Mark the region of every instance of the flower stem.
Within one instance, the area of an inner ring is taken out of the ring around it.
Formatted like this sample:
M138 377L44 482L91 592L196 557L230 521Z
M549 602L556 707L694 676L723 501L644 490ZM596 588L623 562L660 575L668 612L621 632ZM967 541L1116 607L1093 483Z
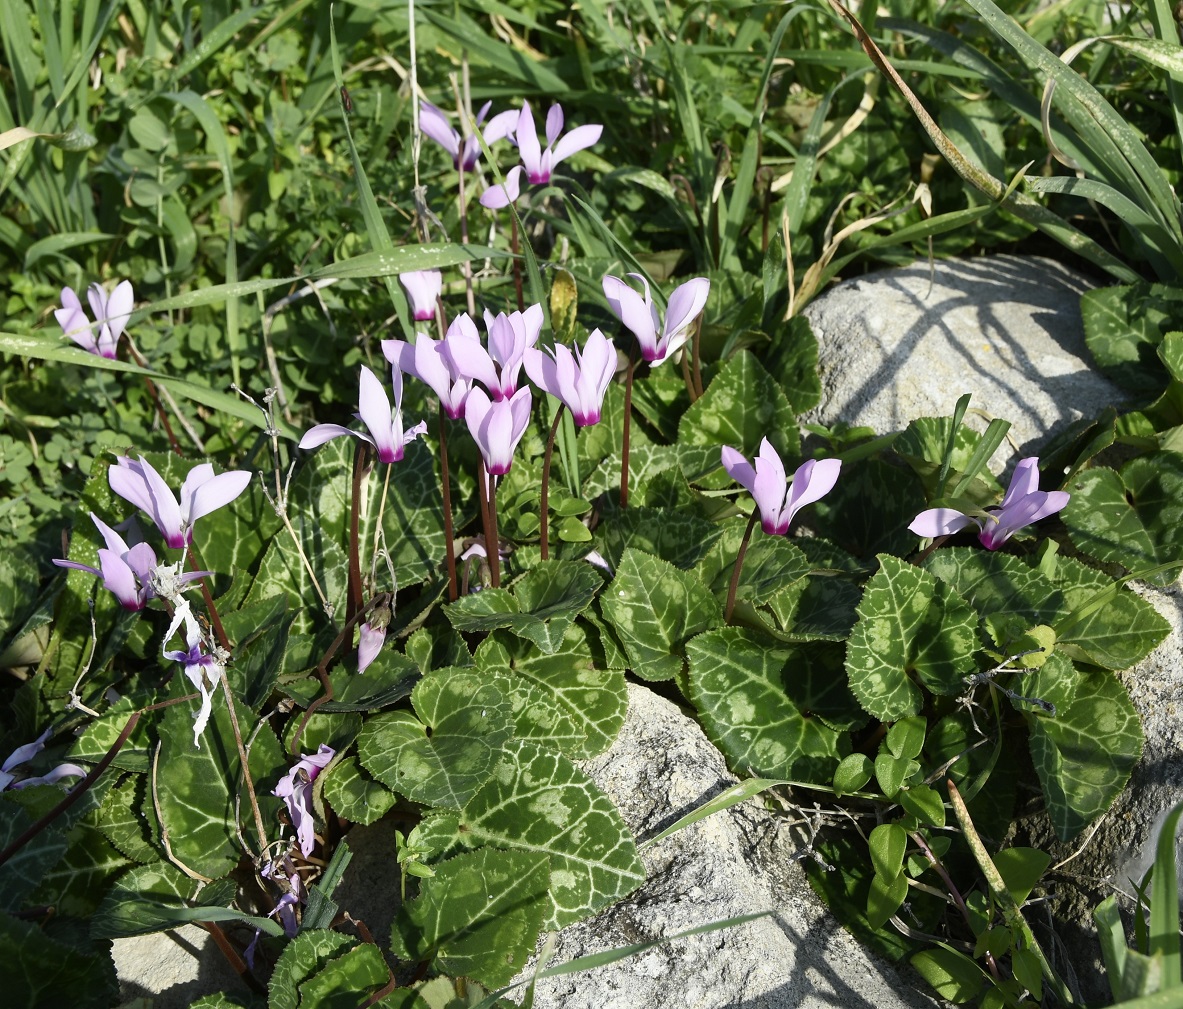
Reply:
M546 561L549 557L548 526L548 517L549 483L554 444L565 405L560 401L557 406L545 449L542 476L542 482L540 502L540 537L541 559Z
M446 434L446 415L441 408L439 415L439 436L443 511L447 569L449 586L449 601L455 601L458 596L451 497Z
M360 566L359 537L361 494L362 484L367 468L367 444L359 440L356 443L352 480L350 522L348 590L345 618L348 623L364 604L362 579Z
M690 355L684 352L681 355L681 369L684 383L688 393L690 403L693 404L698 397L697 391L694 385L691 374L690 365Z
M462 165L458 170L459 221L462 244L467 245L469 240L465 187L465 173ZM467 311L470 316L475 316L475 307L474 288L471 261L465 259L462 266L465 279L466 289Z
M500 571L499 538L497 519L496 493L497 477L489 477L489 506L491 541L486 544L490 567L491 585L494 589L500 587Z
M696 320L692 342L693 376L697 395L691 399L701 398L704 393L704 389L701 368L701 332L703 317L701 313Z
M519 312L524 311L524 303L523 286L521 272L521 261L519 257L519 234L516 214L511 206L511 251L513 255L512 269L516 298Z
M630 351L626 380L623 422L622 443L622 455L620 489L620 504L621 510L627 508L629 484L629 455L632 393L635 364L635 351Z
M267 847L267 836L258 804L253 778L249 766L249 758L246 752L236 712L234 699L225 672L219 678L226 698L227 708L239 756L244 784L249 797L258 834L260 851L265 851Z
M220 646L227 651L231 650L231 644L225 631L208 585L206 578L200 578L199 584L210 621ZM187 545L187 555L193 571L200 571L204 570L195 545L190 541Z
M725 622L730 623L743 564L753 530L759 514L759 509L753 509L738 552L729 587L725 610Z

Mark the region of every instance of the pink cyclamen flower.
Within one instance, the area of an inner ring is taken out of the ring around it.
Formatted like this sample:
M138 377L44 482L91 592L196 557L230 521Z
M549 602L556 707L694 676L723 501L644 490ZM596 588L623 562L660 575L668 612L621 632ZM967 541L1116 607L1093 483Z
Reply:
M355 431L338 424L318 424L305 434L299 444L299 448L306 449L317 447L338 436L346 435L358 438L374 446L380 461L387 463L399 462L404 456L405 446L426 431L426 422L421 422L404 432L401 408L403 393L402 371L396 366L392 368L392 374L395 404L393 410L383 384L370 369L362 365L359 386L359 410L357 415L366 426L368 433Z
M134 305L134 297L131 282L126 280L119 283L108 296L101 284L95 283L88 288L87 297L96 322L91 323L73 289L66 287L61 290L62 308L55 310L55 318L67 336L88 352L110 359L116 358L118 340L126 326Z
M695 278L677 287L670 296L663 327L646 280L640 274L628 274L641 281L644 288L644 297L627 283L613 276L606 276L601 283L611 310L636 337L640 345L642 359L652 365L661 364L684 345L690 337L691 326L702 312L709 296L710 282L705 278Z
M444 340L438 342L423 334L418 334L414 344L394 339L382 340L381 345L386 359L397 368L428 385L436 394L446 415L454 420L463 417L465 402L472 386L471 380L463 376L450 350L459 339L469 339L479 347L479 335L471 318L465 313L460 313L453 321Z
M796 513L807 504L814 503L832 490L839 476L841 465L838 459L808 460L796 470L790 487L786 482L786 474L782 460L768 440L763 438L753 466L737 449L726 446L721 449L722 464L732 478L749 491L759 508L763 530L770 535L786 535Z
M526 351L535 345L540 335L544 317L541 305L536 304L528 307L524 312L500 313L495 317L486 310L484 317L488 338L488 350L481 345L474 325L451 328L445 340L447 354L459 373L469 380L481 382L495 401L507 400L515 395Z
M59 765L44 775L17 780L17 775L13 773L14 769L28 762L44 749L46 742L52 734L52 728L48 728L31 743L16 748L0 766L0 793L8 788L19 789L42 784L52 784L65 777L86 777L87 771L75 764L65 763Z
M577 426L587 426L600 421L603 399L607 388L616 370L617 358L613 343L597 327L589 336L581 353L576 346L574 353L565 346L557 345L553 348L553 356L534 348L526 349L524 363L526 372L535 385L561 400L571 412Z
M1067 505L1070 495L1063 491L1044 492L1039 490L1038 457L1027 457L1017 464L1009 486L1000 506L985 511L980 518L972 516L951 508L933 508L920 513L908 528L919 536L931 538L952 534L971 524L979 528L979 542L990 551L997 549L1022 528L1060 511Z
M481 153L480 143L475 133L462 140L461 134L450 123L444 111L424 100L420 104L420 128L423 133L441 145L451 155L454 167L465 172L473 172ZM512 110L497 114L483 132L484 142L488 145L507 136L516 125L518 112ZM492 105L490 100L482 106L477 115L475 125L479 128Z
M423 271L413 271L399 274L399 280L406 291L411 303L413 317L415 321L429 321L435 318L436 302L442 291L442 273L438 270L427 270Z
M311 809L313 782L335 755L336 751L325 744L320 744L317 753L312 755L303 755L296 765L280 779L272 794L284 800L287 806L290 818L297 835L298 845L303 856L307 858L312 852L314 845L314 817Z
M154 550L146 542L138 542L130 547L116 531L101 521L93 512L89 515L103 537L107 547L98 549L99 568L64 559L54 559L53 563L60 567L85 571L102 578L104 587L113 593L124 608L131 611L139 611L156 594L150 581L158 562ZM184 582L202 577L207 572L186 572L179 577Z
M151 517L170 548L183 548L192 541L192 527L198 519L235 500L250 484L251 474L246 471L229 471L215 475L211 464L205 463L193 467L182 484L179 503L162 477L142 455L137 461L121 456L108 472L110 488L117 494L143 510Z
M214 650L204 651L205 643L199 626L187 600L182 599L175 609L172 620L164 638L166 644L184 623L186 648L182 650L163 650L164 657L182 664L184 674L201 695L201 703L194 717L194 737L195 747L200 748L200 737L207 725L212 713L212 693L224 674L223 653L221 659Z
M467 425L482 454L489 476L498 476L507 473L511 467L513 453L524 434L529 423L532 399L528 386L518 390L511 398L492 401L479 387L473 389L468 399L465 415Z
M549 182L555 165L579 151L598 143L604 126L596 124L577 127L559 139L564 123L562 107L557 103L552 105L548 111L545 128L548 145L544 151L539 142L533 116L528 102L523 102L514 134L528 182L532 184L543 184Z

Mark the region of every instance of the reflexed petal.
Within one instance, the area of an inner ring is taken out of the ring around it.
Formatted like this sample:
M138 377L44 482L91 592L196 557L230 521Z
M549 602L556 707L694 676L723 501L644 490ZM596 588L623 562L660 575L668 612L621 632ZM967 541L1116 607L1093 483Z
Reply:
M401 370L419 380L432 384L418 371L416 359L417 349L420 342L427 338L422 334L417 334L415 345L401 339L382 339L381 344L382 352L387 361Z
M707 278L696 278L677 287L670 296L663 333L671 337L679 333L695 320L703 310L709 297L710 283Z
M528 101L524 102L519 114L516 132L516 138L522 163L528 175L532 177L539 173L541 169L541 149L537 136L536 128Z
M46 743L52 734L52 727L46 729L37 739L30 743L17 747L0 766L0 770L6 772L29 761L44 749Z
M122 557L108 549L99 549L98 556L103 578L104 587L113 593L123 607L129 610L137 610L142 608L143 604L134 572Z
M459 155L459 134L451 125L444 113L437 107L423 99L420 104L420 112L419 123L421 131L443 147L452 157L454 161Z
M427 431L427 421L420 421L404 433L402 437L402 446L404 447L417 438L423 436Z
M68 763L62 763L43 776L25 779L13 785L13 789L17 790L36 785L52 784L65 777L74 777L85 778L88 772L76 764Z
M556 103L551 105L548 111L546 121L546 134L548 146L553 146L556 140L562 131L564 120L563 110L560 104Z
M792 513L785 511L785 500L788 488L784 465L778 454L768 440L764 438L754 462L755 476L751 492L761 514L763 528L770 534L781 535L786 534Z
M124 558L143 586L150 587L151 576L158 564L158 560L153 549L149 544L142 542L137 544L127 551ZM201 573L189 572L187 573L200 578ZM186 580L183 574L181 580Z
M189 505L197 489L215 476L212 463L201 463L190 470L183 483L180 490L181 510L184 515L188 515Z
M539 388L553 395L559 395L555 390L558 386L554 360L550 356L535 348L528 348L525 352L523 363L529 379Z
M748 460L737 450L729 446L723 446L721 450L721 461L724 468L732 478L754 496L754 490L756 478L756 470Z
M227 471L216 476L202 484L193 494L188 513L188 523L190 527L200 518L232 502L246 490L252 480L252 474L248 471Z
M1022 460L1017 464L1011 479L1010 484L1001 504L1004 509L1019 499L1039 490L1038 457L1029 457Z
M794 476L788 500L788 512L787 518L790 523L799 509L822 498L832 490L840 476L841 462L837 459L808 460L798 468Z
M321 424L315 426L303 435L298 447L303 450L311 449L319 446L336 437L344 435L359 437L372 444L372 440L368 435L364 435L341 425L333 424Z
M648 287L646 283L646 294L644 298L624 281L611 276L606 276L601 284L612 311L634 335L640 343L643 356L650 355L644 359L649 360L657 351L657 332L658 320L656 310L648 296Z
M92 511L90 517L104 539L107 549L121 555L128 553L128 545L118 533L99 519Z
M381 382L369 368L362 365L359 385L359 415L369 431L377 451L379 459L384 462L392 462L396 453L393 418L390 400Z
M55 558L51 561L56 566L69 569L85 571L97 577L102 577L102 572L94 567L77 562L64 559Z
M107 319L107 295L101 284L97 282L90 284L87 290L88 302L96 324L101 324Z
M495 115L484 128L483 135L486 144L491 146L496 141L515 135L520 114L518 110L509 109Z
M106 305L106 320L113 340L117 342L125 327L134 307L134 297L132 285L127 279L117 285L108 299Z
M510 320L517 331L520 321L520 329L525 346L534 347L540 335L544 319L544 313L541 304L532 304L526 308L524 312L511 314Z
M505 183L491 186L482 193L479 202L488 209L500 209L514 202L519 198L521 191L521 179L524 170L521 165L517 165L505 173Z
M948 508L935 508L922 511L907 528L914 533L925 538L934 538L952 534L971 524L977 524L974 519L954 509Z
M128 457L118 457L116 465L109 467L108 476L110 486L113 492L147 513L151 515L154 509L154 503L146 482L138 469Z
M554 145L552 159L552 166L580 151L596 144L600 139L603 129L603 125L584 125L571 130Z

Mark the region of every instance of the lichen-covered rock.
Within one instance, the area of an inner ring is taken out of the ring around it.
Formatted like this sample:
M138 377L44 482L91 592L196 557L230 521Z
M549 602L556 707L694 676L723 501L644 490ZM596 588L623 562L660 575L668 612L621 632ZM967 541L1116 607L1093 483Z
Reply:
M559 936L553 962L678 933L714 921L768 910L771 916L725 930L681 939L595 970L539 982L534 1003L536 1009L658 1009L673 1005L696 1009L831 1009L835 1006L898 1009L935 1004L916 989L922 982L900 973L862 948L826 911L811 890L798 861L799 845L787 818L766 809L757 798L715 814L642 850L648 880L635 894L588 921L566 928ZM674 705L644 687L631 685L629 715L617 741L606 753L581 765L618 807L641 843L736 781L698 726Z
M872 427L879 435L900 430L917 417L950 415L959 396L972 392L971 408L1012 422L1011 435L1027 456L1047 434L1123 400L1123 394L1093 367L1085 344L1079 296L1094 285L1088 278L1050 259L1006 255L957 260L917 263L904 268L881 271L840 283L804 309L818 339L823 400L807 419L830 426L837 421Z

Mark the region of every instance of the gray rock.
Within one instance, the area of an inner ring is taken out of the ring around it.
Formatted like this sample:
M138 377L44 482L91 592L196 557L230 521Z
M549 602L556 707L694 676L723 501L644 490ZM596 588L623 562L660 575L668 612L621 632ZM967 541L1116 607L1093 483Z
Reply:
M1082 275L1054 261L1034 257L996 256L937 262L931 280L927 262L879 272L838 284L804 309L819 341L823 402L807 419L830 426L837 421L872 427L879 435L900 430L917 417L949 415L961 394L972 392L971 408L1012 422L1011 435L1026 455L1050 432L1122 400L1122 393L1090 366L1079 309L1079 296L1094 285Z
M814 895L799 864L800 846L786 817L772 812L753 799L702 820L641 851L648 881L629 898L560 933L553 962L681 932L713 921L769 910L772 916L721 931L681 939L593 971L540 981L534 1005L539 1009L652 1009L674 1005L695 1009L833 1009L897 1009L935 1005L895 969L871 955L837 924ZM581 765L618 806L627 824L642 842L736 781L696 723L646 687L631 685L628 717L618 739L606 753Z

